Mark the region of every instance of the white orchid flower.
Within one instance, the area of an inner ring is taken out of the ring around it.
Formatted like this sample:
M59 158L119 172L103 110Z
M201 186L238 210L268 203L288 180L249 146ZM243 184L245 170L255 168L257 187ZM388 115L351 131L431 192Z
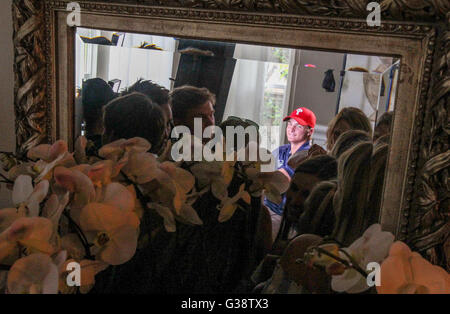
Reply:
M248 204L250 204L251 200L251 198L249 194L245 189L245 184L241 184L239 191L231 198L228 197L224 198L218 208L220 212L218 219L219 222L225 222L229 220L234 214L238 206L237 202L241 199L242 199Z
M16 261L9 272L7 281L8 293L17 294L27 293L30 294L58 294L58 267L48 255L40 253L35 253Z
M374 262L380 263L388 256L389 250L395 238L393 234L389 232L382 232L380 224L374 224L365 231L362 237L357 240L347 248L343 248L363 270L366 270L367 264ZM358 293L362 292L370 288L367 284L366 278L356 270L351 268L345 270L342 275L334 276L332 278L331 286L333 290L337 292ZM340 252L340 257L344 259L349 260L347 256L344 253Z
M47 195L49 188L49 182L46 180L40 181L34 188L33 186L31 177L27 175L20 175L16 180L14 184L12 196L13 202L16 207L24 207L28 208L28 217L36 217L39 215L40 203L44 200Z

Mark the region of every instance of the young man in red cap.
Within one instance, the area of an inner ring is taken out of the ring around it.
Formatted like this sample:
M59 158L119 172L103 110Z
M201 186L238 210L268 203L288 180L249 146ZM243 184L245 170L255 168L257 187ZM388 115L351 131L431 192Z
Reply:
M288 166L288 159L297 152L303 150L309 150L312 136L316 122L316 116L312 111L304 107L300 107L295 110L288 116L283 119L283 121L287 121L286 133L289 144L280 146L274 153L276 160L276 166L279 171L286 175L289 179L293 177L295 170ZM286 201L286 197L284 194L282 204L277 204L270 201L266 198L264 200L264 205L270 209L272 218L273 234L274 238L278 232L284 207Z

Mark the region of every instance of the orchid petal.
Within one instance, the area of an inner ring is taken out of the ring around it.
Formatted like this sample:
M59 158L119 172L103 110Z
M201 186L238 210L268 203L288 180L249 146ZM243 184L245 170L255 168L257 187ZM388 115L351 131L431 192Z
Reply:
M100 157L111 160L116 161L117 161L122 157L124 153L124 150L121 145L127 141L125 139L121 139L116 141L115 141L106 145L101 148L100 149L98 153Z
M235 203L227 202L222 208L220 211L218 219L219 222L222 223L228 221L234 214L237 208L237 204Z
M125 263L131 259L134 255L137 247L138 233L136 229L128 225L124 225L110 232L110 239L104 247L100 254L98 258L102 261L111 265L120 265Z
M156 211L164 220L164 225L167 232L175 232L176 230L176 225L174 216L170 209L166 207L156 203L148 203L147 206L156 210Z
M29 293L33 293L56 294L58 291L58 269L49 256L41 253L37 253L17 260L9 271L7 283L9 292L13 294Z
M96 186L100 186L109 184L111 181L112 176L113 172L114 163L110 160L104 160L106 161L101 161L95 164L90 168L88 172L88 176Z
M27 153L27 158L31 159L32 160L39 160L39 159L43 160L47 162L51 161L50 157L50 153L51 145L47 144L42 144L31 148Z
M155 178L157 169L157 161L156 157L149 153L134 153L129 155L128 163L122 168L123 173L125 173L128 178L134 182L138 184L143 184L149 182Z
M75 143L75 147L74 154L75 159L79 164L87 162L86 152L87 142L88 142L86 137L85 136L81 136L79 137L78 137Z
M53 259L54 264L56 265L58 269L63 265L67 258L67 251L63 250L64 251L60 251Z
M31 251L36 251L48 254L52 254L54 250L49 242L53 234L53 225L49 219L40 217L35 217L31 218L20 218L14 222L6 232L8 241L12 242L16 242L27 248Z
M26 175L20 175L15 181L13 189L12 197L14 205L17 206L23 203L29 198L32 193L34 188L33 189L32 179L30 176Z
M334 291L339 292L345 292L349 290L356 285L362 280L367 281L362 276L360 273L353 269L347 269L342 275L334 276L332 278L331 286ZM366 288L368 289L370 288L366 283Z
M42 180L50 180L54 168L58 166L71 167L76 165L76 164L71 154L67 153L60 155L55 159L51 162L42 164L39 168L43 168L40 171L39 175L35 180L35 182L38 182Z
M62 167L56 167L54 173L54 177L56 182L63 187L69 191L74 193L74 200L71 206L79 209L91 201L95 199L95 190L92 182L89 177L80 172L76 170L72 170Z
M214 197L222 201L223 200L228 197L228 191L227 186L223 179L221 178L218 179L213 181L211 187L211 191Z
M180 214L176 218L180 217L182 221L193 225L203 225L203 222L193 207L189 205L185 204L184 204L181 209Z
M151 148L151 144L145 139L140 137L137 137L126 140L121 146L125 151L132 152L140 153L149 151Z
M126 218L126 214L116 207L111 205L100 203L88 203L82 210L80 216L80 226L82 230L87 232L91 231L95 232L102 231L107 231L115 229L119 227L124 224L124 218Z
M86 286L93 285L95 282L95 275L104 270L109 266L108 264L101 261L83 260L80 262L81 270L81 286Z
M223 162L222 171L221 175L222 174L225 184L228 185L230 184L233 178L234 174L234 166L235 162Z
M5 209L0 209L0 233L1 233L11 226L13 222L22 217L23 217L27 216L24 210L20 210L16 208L9 208Z
M60 156L68 152L68 146L66 142L62 140L57 140L51 147L49 153L49 158L50 160L54 160L58 158Z
M188 171L177 167L175 170L174 176L172 178L179 186L184 194L189 193L187 192L191 191L195 184L195 179L193 175Z
M422 287L427 288L423 290L430 294L450 294L450 274L446 272L443 268L432 264L425 259L419 254L415 252L413 252L410 259L410 263L414 274L414 283Z
M49 187L49 183L47 180L43 180L37 184L33 192L30 196L27 202L27 206L29 209L29 216L32 217L37 217L39 214L40 207L40 203L45 199L48 193Z
M135 207L135 198L131 192L127 188L121 184L113 182L106 186L104 196L103 203L116 206L123 211L132 211Z
M381 266L381 285L376 287L379 294L406 293L419 293L450 294L450 275L443 269L430 263L417 253L411 251L407 245L400 241L396 241L390 248L389 255L383 262Z
M197 179L197 183L198 183L200 188L202 188L207 185L210 184L214 177L215 178L220 177L221 173L221 166L220 162L200 162L193 165L192 165L190 169L191 171Z

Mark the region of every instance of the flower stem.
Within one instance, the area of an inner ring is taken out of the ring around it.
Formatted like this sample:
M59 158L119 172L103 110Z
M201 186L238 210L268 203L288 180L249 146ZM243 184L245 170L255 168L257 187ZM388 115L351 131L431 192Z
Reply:
M82 230L81 229L70 216L65 210L64 213L63 211L65 217L66 216L68 218L69 222L76 230L78 236L85 250L86 256L89 259L94 259L90 252L90 247L93 245L90 245Z
M355 269L357 271L365 278L367 277L367 274L350 255L346 252L340 249L338 250L343 253L349 258L350 262L350 263L344 259L341 258L320 247L314 247L309 250L315 250L322 254L326 255L332 258L349 268Z
M347 258L351 261L352 267L353 268L356 270L365 278L367 277L367 274L359 265L350 254L348 254L345 250L339 249L339 251L343 253L343 254L347 256Z

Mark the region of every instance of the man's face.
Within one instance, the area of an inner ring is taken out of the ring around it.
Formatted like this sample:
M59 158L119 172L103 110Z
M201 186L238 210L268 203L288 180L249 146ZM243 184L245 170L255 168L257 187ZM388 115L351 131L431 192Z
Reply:
M287 218L291 221L297 221L304 210L304 203L314 187L320 180L318 177L312 174L298 172L294 174L294 175L291 181L290 186L286 194L286 202L285 209L287 212Z
M287 138L290 143L297 143L306 141L308 139L309 131L307 126L303 126L299 124L296 120L292 119L290 119L287 124L286 132Z
M215 125L215 119L214 114L215 112L214 107L211 101L208 101L201 106L190 110L189 110L186 115L184 122L184 125L190 129L193 134L194 130L194 118L201 118L202 122L202 131L209 126Z

